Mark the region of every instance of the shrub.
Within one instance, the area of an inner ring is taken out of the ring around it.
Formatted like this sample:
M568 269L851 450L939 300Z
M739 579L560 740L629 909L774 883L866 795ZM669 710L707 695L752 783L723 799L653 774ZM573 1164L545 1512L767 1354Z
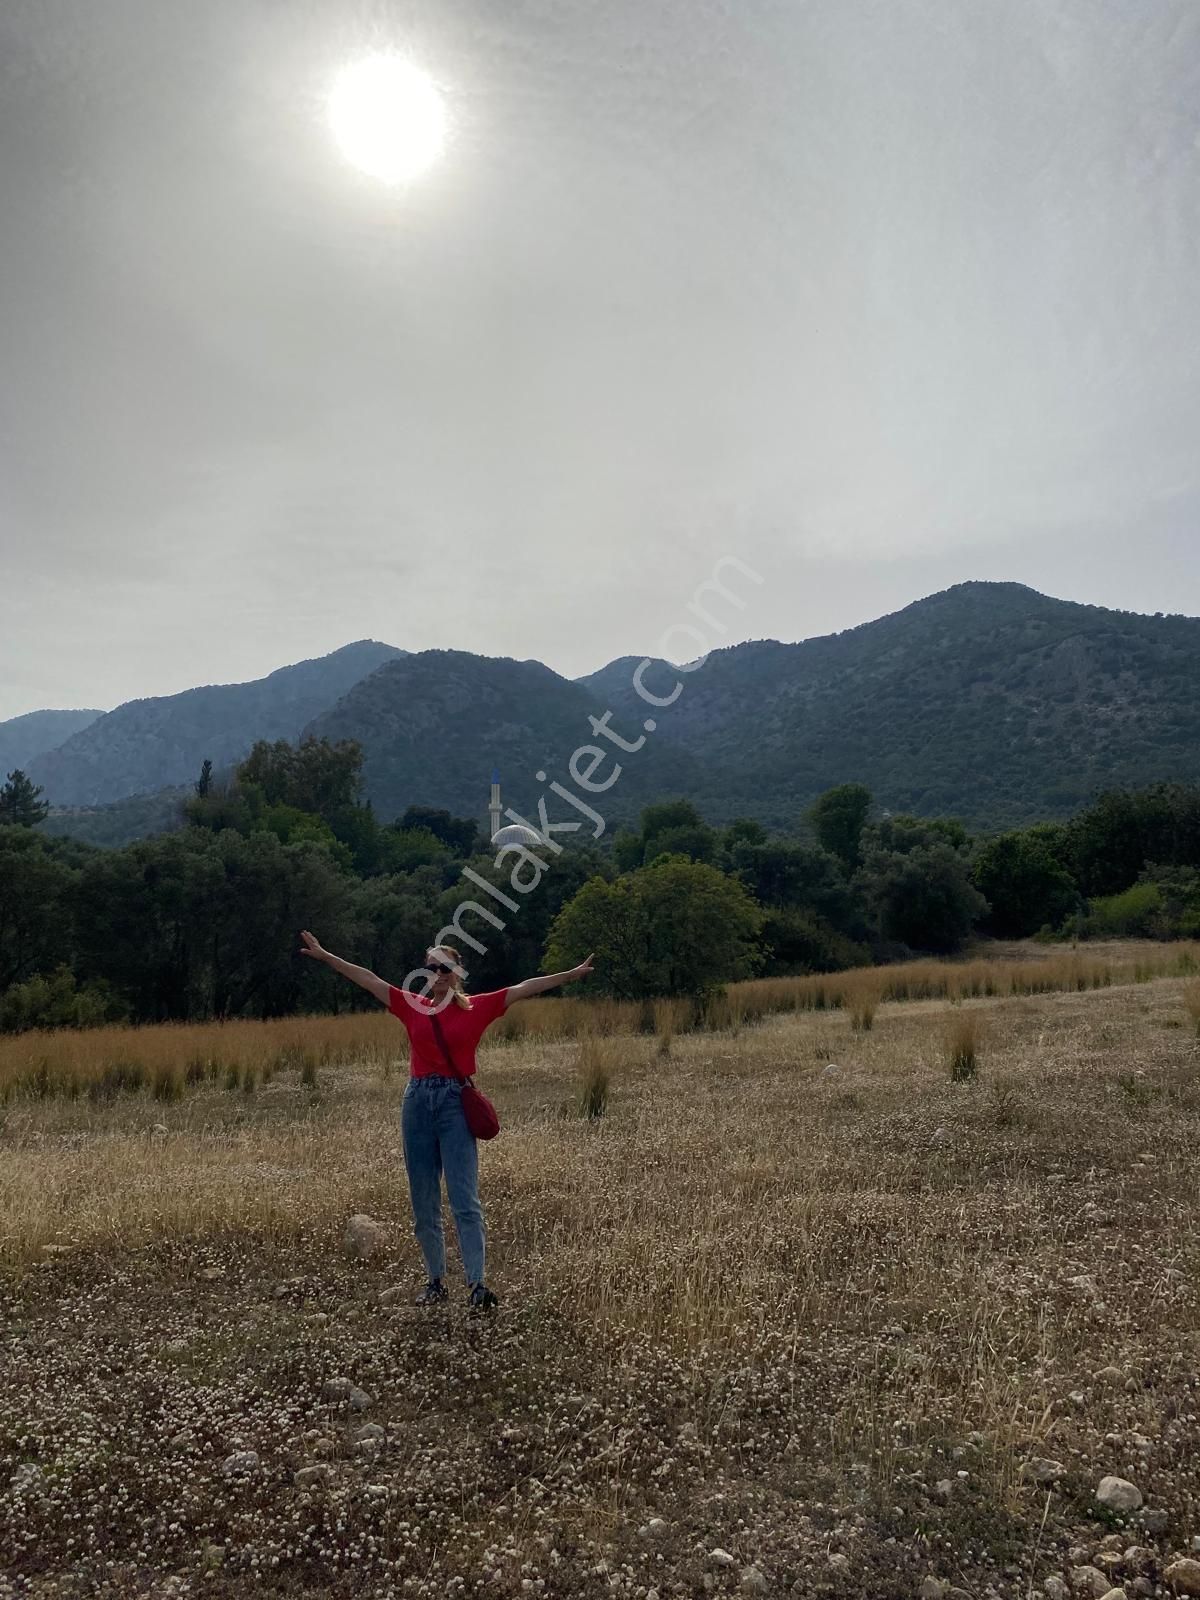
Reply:
M610 1086L610 1073L608 1052L597 1039L585 1039L579 1052L579 1064L581 1077L579 1106L581 1115L589 1120L595 1120L603 1116L607 1109Z
M854 1032L864 1032L872 1030L877 1005L872 997L857 997L852 1003L851 1012L851 1027Z
M963 1010L953 1015L946 1029L945 1042L945 1052L952 1082L964 1082L973 1079L977 1072L981 1030L978 1012Z
M151 1081L154 1098L161 1101L168 1102L180 1099L183 1091L183 1085L179 1074L172 1065L164 1064L157 1066L154 1070Z
M11 985L0 995L0 1033L19 1033L31 1030L60 1028L87 1029L123 1019L128 1012L104 983L78 985L71 971L64 967L49 977L38 975L22 983Z
M136 1093L144 1089L146 1082L146 1070L143 1064L136 1060L121 1059L105 1063L98 1074L91 1082L88 1089L89 1097L95 1101L111 1100L121 1093Z

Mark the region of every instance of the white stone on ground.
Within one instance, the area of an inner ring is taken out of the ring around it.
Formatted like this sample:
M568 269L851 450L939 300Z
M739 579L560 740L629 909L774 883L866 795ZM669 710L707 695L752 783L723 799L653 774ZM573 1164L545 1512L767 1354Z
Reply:
M1118 1513L1126 1513L1138 1510L1143 1502L1141 1493L1134 1484L1122 1478L1110 1475L1102 1479L1096 1492L1097 1501L1111 1511Z

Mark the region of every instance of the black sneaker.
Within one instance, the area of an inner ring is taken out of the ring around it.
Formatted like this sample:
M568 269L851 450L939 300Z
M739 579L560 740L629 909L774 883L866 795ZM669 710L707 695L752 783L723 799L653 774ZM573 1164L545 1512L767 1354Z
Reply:
M468 1302L469 1308L474 1311L489 1312L495 1309L498 1303L498 1297L484 1283L480 1282L472 1286Z
M448 1299L448 1291L441 1279L435 1279L428 1282L423 1290L418 1296L415 1303L419 1306L428 1305L444 1302Z

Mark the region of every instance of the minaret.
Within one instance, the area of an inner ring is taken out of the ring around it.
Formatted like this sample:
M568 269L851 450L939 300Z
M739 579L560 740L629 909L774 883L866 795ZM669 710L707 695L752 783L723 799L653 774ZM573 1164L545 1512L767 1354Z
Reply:
M500 794L500 786L498 769L493 769L489 809L490 822L489 839L493 839L500 830L502 810Z

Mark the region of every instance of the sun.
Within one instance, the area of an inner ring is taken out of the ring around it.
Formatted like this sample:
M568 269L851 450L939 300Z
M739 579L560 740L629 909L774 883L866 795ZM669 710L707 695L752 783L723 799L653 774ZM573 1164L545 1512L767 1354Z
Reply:
M337 77L328 101L329 123L343 154L354 166L385 183L396 184L418 177L435 161L443 149L446 127L445 101L429 76L404 58L390 54L376 54L346 66Z

